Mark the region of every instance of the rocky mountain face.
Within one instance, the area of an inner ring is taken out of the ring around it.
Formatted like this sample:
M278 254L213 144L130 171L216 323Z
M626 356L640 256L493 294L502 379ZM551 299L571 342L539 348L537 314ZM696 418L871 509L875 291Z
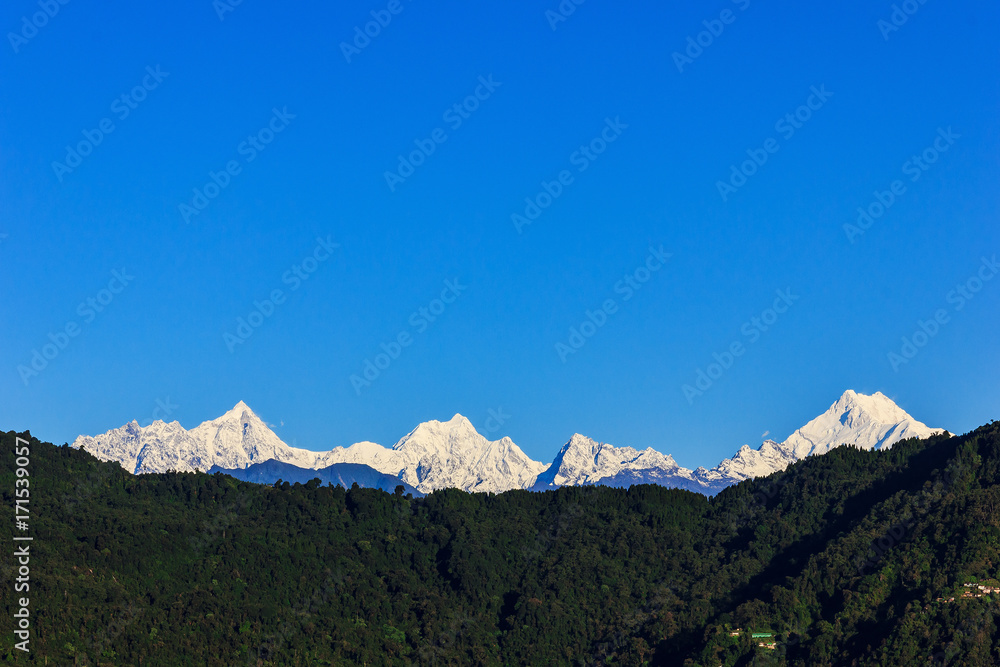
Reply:
M710 492L720 490L697 479L691 470L679 466L671 456L663 454L651 448L640 451L630 447L617 447L604 443L599 443L583 435L575 434L561 449L548 469L537 478L531 488L535 490L543 490L565 485L599 484L618 487L649 483L701 492Z
M447 422L433 421L422 423L400 440L390 450L368 441L345 448L338 448L319 456L324 465L331 463L363 463L381 472L398 476L401 480L425 493L442 488L459 488L467 491L500 492L524 487L547 467L543 464L532 460L508 437L493 442L479 434L467 418L457 414Z

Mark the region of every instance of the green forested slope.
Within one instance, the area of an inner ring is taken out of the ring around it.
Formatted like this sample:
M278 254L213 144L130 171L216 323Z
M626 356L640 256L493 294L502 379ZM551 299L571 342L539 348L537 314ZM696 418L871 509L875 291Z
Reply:
M798 464L783 473L731 487L711 500L689 492L642 485L626 490L594 487L484 495L445 490L418 500L374 490L295 485L271 488L203 474L133 476L77 450L32 441L32 653L16 652L11 631L0 635L0 661L19 664L202 665L526 664L829 665L1000 664L996 597L961 598L966 582L1000 577L1000 422L964 436L900 443L886 452L862 452L848 446ZM0 436L0 489L6 526L13 526L14 432ZM0 548L4 576L3 616L11 629L14 607L12 547ZM760 648L748 631L773 632L777 649Z

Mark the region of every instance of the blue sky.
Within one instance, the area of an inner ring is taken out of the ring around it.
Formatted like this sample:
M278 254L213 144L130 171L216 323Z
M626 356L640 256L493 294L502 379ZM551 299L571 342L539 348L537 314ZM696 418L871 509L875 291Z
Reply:
M492 410L505 422L488 436L510 435L530 456L547 462L574 431L614 444L659 448L688 466L711 465L767 431L781 440L849 389L884 392L923 422L961 432L1000 416L997 332L1000 282L982 262L1000 253L997 4L930 0L892 26L892 2L819 4L718 1L706 4L585 2L557 22L558 3L348 2L331 7L246 1L223 12L209 0L161 6L50 5L18 0L0 9L0 235L0 424L59 442L157 415L192 427L245 400L290 444L320 450L365 439L390 445L421 421L463 413L485 433ZM879 213L879 198L888 205L863 233L846 231L861 207ZM367 22L381 18L376 36L345 49ZM699 370L717 376L694 395ZM367 361L384 367L362 383Z

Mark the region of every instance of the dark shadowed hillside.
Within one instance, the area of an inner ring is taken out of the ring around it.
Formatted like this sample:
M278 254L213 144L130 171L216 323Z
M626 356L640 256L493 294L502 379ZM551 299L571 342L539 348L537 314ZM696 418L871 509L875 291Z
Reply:
M304 485L260 486L205 473L132 476L83 452L32 441L34 647L29 657L14 650L11 633L4 633L0 653L6 663L118 665L254 665L507 664L824 665L994 664L1000 660L997 595L964 584L990 585L1000 574L1000 422L963 436L904 442L880 453L844 448L798 463L783 473L738 485L712 497L654 486L565 488L543 493L469 494L449 489L418 499L373 489ZM0 476L6 523L12 519L14 433L7 433ZM10 548L1 560L5 573L13 572ZM5 618L13 616L12 596L3 596Z
M261 484L273 484L286 481L292 484L297 483L305 484L314 479L320 479L323 484L331 484L350 488L355 484L363 488L379 489L389 492L394 492L396 486L403 486L404 492L420 497L424 494L393 476L381 473L367 465L351 463L340 463L317 469L304 468L275 460L269 460L240 469L227 469L215 466L208 471L209 474L220 473L228 475L240 480Z

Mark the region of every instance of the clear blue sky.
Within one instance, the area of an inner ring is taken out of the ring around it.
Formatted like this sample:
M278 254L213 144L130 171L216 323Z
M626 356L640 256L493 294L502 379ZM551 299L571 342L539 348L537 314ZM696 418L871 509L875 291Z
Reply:
M552 28L557 2L487 3L402 1L378 35L347 58L341 46L391 3L283 4L244 1L221 19L211 0L164 5L68 3L36 30L25 26L40 5L18 0L0 9L0 256L0 424L60 442L151 417L169 397L171 418L190 428L245 400L290 444L320 450L367 439L390 445L421 421L463 413L485 432L490 410L502 409L506 422L490 436L510 435L533 458L548 461L574 431L618 445L659 448L688 466L711 465L767 432L780 439L826 408L846 389L883 392L926 423L962 432L1000 416L999 279L988 281L963 307L948 292L977 275L982 259L1000 252L1000 121L996 2L930 0L893 32L879 30L879 20L891 20L892 2L801 3L722 0L707 4L586 2ZM852 244L843 228L897 180L906 191ZM610 298L616 307L603 326L563 363L555 347ZM412 341L360 395L350 379L402 332ZM702 395L686 399L683 388L736 341L745 351ZM894 370L888 356L941 308L947 320L915 356ZM283 300L244 343L224 339L275 289ZM672 255L629 300L623 277L645 266L650 246ZM511 218L542 191L543 179L559 196L520 234ZM768 160L724 199L718 188L749 151ZM385 175L429 137L435 151L391 189ZM105 119L114 127L75 167L56 165ZM794 301L755 341L752 324L790 287ZM420 314L455 279L465 290L431 323ZM38 374L21 377L51 336L64 345ZM675 59L702 30L723 27L689 63ZM285 273L318 254L308 281ZM924 171L906 162L927 149L937 160ZM227 186L196 202L212 173ZM447 111L479 92L462 115ZM339 244L328 257L317 236ZM805 122L775 124L797 111Z

